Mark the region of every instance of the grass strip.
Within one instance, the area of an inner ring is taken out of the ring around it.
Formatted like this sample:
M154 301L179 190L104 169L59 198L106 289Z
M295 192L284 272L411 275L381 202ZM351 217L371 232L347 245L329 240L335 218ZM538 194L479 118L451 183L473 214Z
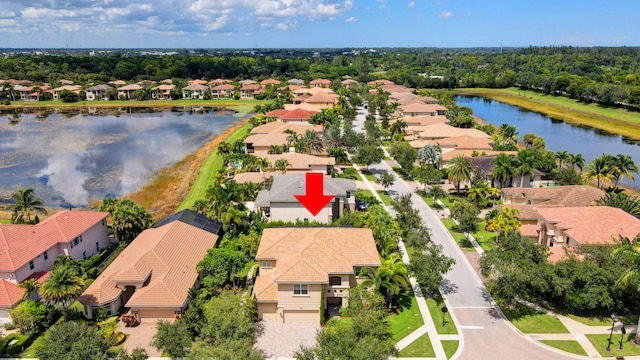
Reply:
M388 206L391 205L392 199L391 197L386 191L382 190L376 190L376 191L382 200L384 204L384 205Z
M635 334L627 334L622 336L622 350L619 349L620 345L621 334L618 331L613 333L612 342L610 347L610 351L606 351L610 334L587 334L586 336L598 351L602 357L608 357L606 358L640 355L640 348L628 342L635 338Z
M509 306L503 303L498 302L499 305L506 317L521 331L526 334L553 333L569 333L569 332L562 322L558 319L549 315L541 313L524 305L517 303L513 306Z
M435 324L438 334L458 334L456 327L450 315L451 314L446 313L444 317L444 326L442 326L443 322L443 314L441 310L445 304L441 298L425 298L426 302L434 324Z
M457 340L442 340L441 343L444 349L447 359L449 359L453 357L459 346L459 341Z
M480 96L516 106L573 124L586 126L602 130L612 134L617 134L633 140L640 140L640 117L637 113L618 108L606 107L595 104L584 104L572 99L539 94L531 91L524 91L516 88L496 89L475 88L473 89L457 89L453 92L458 95Z
M435 357L435 353L432 346L428 333L426 333L420 337L413 342L404 349L399 352L398 357L423 358L427 358Z
M589 356L586 352L578 342L574 340L540 340L540 342L544 344L563 351L583 356Z
M386 319L391 329L393 341L397 342L401 340L423 325L424 321L420 313L415 297L412 295L411 300L410 307L404 307L399 313L391 315Z
M188 195L181 203L176 211L191 208L197 199L204 199L206 191L209 186L216 177L219 169L222 167L223 161L223 157L213 150L201 167L199 173L190 190ZM251 128L251 124L246 124L223 141L228 142L233 142L244 137Z

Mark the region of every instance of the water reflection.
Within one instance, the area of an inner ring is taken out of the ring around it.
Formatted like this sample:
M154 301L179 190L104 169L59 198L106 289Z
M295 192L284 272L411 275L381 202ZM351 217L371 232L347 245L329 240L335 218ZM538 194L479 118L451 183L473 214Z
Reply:
M518 132L522 136L528 133L533 133L544 138L548 149L554 151L560 151L564 150L574 154L582 154L587 163L604 153L613 155L624 154L631 156L635 163L640 165L640 148L638 142L583 125L573 125L565 123L561 120L552 118L524 109L492 100L478 97L456 96L459 105L472 108L474 114L483 118L494 125L508 124L516 126ZM625 178L622 184L638 188L638 180L630 180Z
M202 109L200 113L187 110L158 111L153 109L133 109L129 108L111 109L85 109L32 111L19 115L21 120L14 124L0 122L0 202L7 201L17 188L34 187L37 195L49 206L83 206L107 196L121 196L139 189L148 181L155 171L183 158L198 148L211 136L220 132L237 120L231 112L214 112L210 109ZM12 119L13 113L2 114Z

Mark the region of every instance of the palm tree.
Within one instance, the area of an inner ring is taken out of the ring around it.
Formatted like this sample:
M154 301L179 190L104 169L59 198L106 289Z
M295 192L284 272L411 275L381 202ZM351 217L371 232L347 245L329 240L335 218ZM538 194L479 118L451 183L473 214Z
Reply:
M500 183L500 187L505 187L505 186L509 180L516 172L514 165L514 158L512 155L508 155L504 153L499 153L495 158L491 160L491 164L496 165L496 167L492 171L492 177Z
M12 195L13 200L16 202L13 206L14 216L12 219L12 223L32 223L31 216L32 212L39 213L46 216L47 212L43 205L42 199L34 197L34 188L28 188L26 189L19 189L14 193ZM36 214L36 216L33 222L38 224L39 220Z
M338 148L343 144L342 137L342 131L338 125L332 125L324 130L324 141L327 149L332 150Z
M369 278L363 282L363 286L373 286L382 293L386 292L387 300L388 298L389 310L392 306L392 297L399 294L409 286L408 275L407 269L399 253L396 252L389 255L389 257L383 260L381 265L375 272L370 268L363 268L363 275Z
M220 218L222 213L230 206L233 206L240 209L244 209L244 194L240 185L233 180L226 180L221 183L216 182L207 189L206 198L210 199L211 205L208 215L213 218Z
M288 160L283 158L279 158L281 159L277 159L274 163L274 169L278 171L282 174L286 174L287 169L291 167L292 166Z
M611 156L604 153L603 155L595 159L587 165L586 169L587 171L586 176L589 180L595 178L597 181L597 187L602 189L601 181L608 180L612 177L611 160Z
M67 310L69 305L83 292L84 284L84 280L78 274L74 268L66 264L59 264L51 269L49 276L39 288L39 292L44 303L50 306L58 306L62 308L65 321L68 320Z
M526 148L532 148L534 143L537 138L538 137L534 134L532 133L528 133L523 136L523 141L526 146Z
M317 154L321 152L324 148L322 139L320 137L314 130L306 130L304 134L301 137L299 142L303 145L307 153L313 154Z
M585 163L585 160L582 154L571 154L570 153L568 162L575 170L576 166L581 172L583 168Z
M635 215L640 215L640 198L636 196L629 195L624 193L617 193L613 192L607 194L601 198L597 200L596 205L613 207L621 209L630 214Z
M462 155L457 155L450 161L448 169L448 179L454 183L456 187L456 193L459 194L460 192L460 186L461 182L468 181L471 179L472 171L472 164L470 160L466 158Z
M221 214L221 219L223 230L227 231L232 227L232 234L235 235L237 229L243 226L247 223L246 219L247 215L244 211L238 209L233 206L229 206L226 211Z
M283 133L287 134L288 135L286 139L287 143L287 147L296 146L294 145L298 142L299 138L298 134L293 130L291 129L286 129Z
M522 150L518 153L517 160L518 165L515 172L521 176L520 187L523 187L524 183L524 179L525 175L529 175L531 180L535 177L535 173L537 161L535 154L529 150Z
M517 217L520 213L519 209L514 208L510 208L507 206L500 210L496 216L492 219L488 221L487 230L492 231L502 231L506 237L511 231L517 231L519 228L521 223Z
M440 147L435 145L426 145L418 150L418 161L422 164L429 164L437 168L438 168L441 162L441 155L442 151Z
M17 286L25 291L23 295L23 299L33 299L33 296L37 290L39 286L39 285L35 279L27 279L22 282L18 285Z
M519 137L519 132L516 131L516 127L511 125L506 124L502 124L498 130L498 133L501 140L506 144L512 145L517 143L518 135Z
M631 157L631 156L623 154L619 154L614 158L612 159L613 165L613 176L615 180L614 186L617 187L619 181L623 180L625 176L633 181L634 178L633 173L638 173L639 169Z
M561 151L557 151L555 154L555 158L557 161L558 169L562 168L562 166L568 162L570 158L570 154L565 150Z
M441 185L437 184L433 185L432 185L429 191L428 195L432 197L434 200L434 204L437 204L437 200L441 198L444 198L447 194L447 192L443 189Z
M467 195L470 200L474 201L485 198L495 198L501 191L492 187L486 182L474 182L470 188Z
M619 277L614 286L621 288L627 288L631 283L636 284L640 284L640 272L640 235L638 235L633 242L626 238L622 238L622 245L613 251L613 255L623 257L631 261L631 266ZM635 344L640 345L640 331L637 331L634 340ZM640 318L639 316L638 327L640 330ZM638 285L637 291L640 291L640 285Z

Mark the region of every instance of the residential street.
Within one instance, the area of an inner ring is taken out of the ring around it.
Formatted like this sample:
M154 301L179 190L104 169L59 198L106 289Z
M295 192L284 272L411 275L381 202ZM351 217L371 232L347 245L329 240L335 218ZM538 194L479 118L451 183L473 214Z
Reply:
M483 284L463 253L442 223L435 212L430 209L420 197L415 194L410 186L396 175L396 180L393 186L388 191L392 196L405 193L411 193L414 208L419 211L424 223L431 229L433 242L442 245L444 254L455 259L456 263L453 268L445 277L445 282L441 290L444 296L449 310L459 330L462 334L457 359L568 359L581 357L561 354L537 344L521 335L503 316L488 294ZM394 172L389 165L385 161L369 166L369 170L377 176L384 172ZM366 113L361 109L354 124L354 128L361 129Z

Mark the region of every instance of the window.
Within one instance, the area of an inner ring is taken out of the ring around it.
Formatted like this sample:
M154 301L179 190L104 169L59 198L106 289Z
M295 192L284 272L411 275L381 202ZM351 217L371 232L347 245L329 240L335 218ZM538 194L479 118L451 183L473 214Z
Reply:
M73 245L76 246L79 244L79 237L76 237L73 241Z
M44 260L48 260L48 253L46 250L43 254L44 258Z
M299 296L308 295L308 284L294 284L294 296L297 295Z
M329 278L329 285L341 285L342 281L342 278L339 276L333 276Z
M78 235L79 241L81 244L83 240L82 235L81 234L79 237Z
M33 270L34 268L34 264L33 260L31 261L29 261L29 266L30 270Z
M86 260L87 256L86 255L86 251L83 251L83 260Z
M355 267L354 268L354 272L356 277L361 277L362 267L357 266Z
M99 252L100 250L99 242L94 243L96 244L96 251Z
M73 249L74 248L74 244L73 241L70 241L70 248Z
M103 227L107 225L106 224L105 219L102 219L102 225Z
M272 268L273 266L272 261L261 261L260 267L261 266L263 268Z
M351 192L349 191L346 192L346 197L347 199L351 197Z

